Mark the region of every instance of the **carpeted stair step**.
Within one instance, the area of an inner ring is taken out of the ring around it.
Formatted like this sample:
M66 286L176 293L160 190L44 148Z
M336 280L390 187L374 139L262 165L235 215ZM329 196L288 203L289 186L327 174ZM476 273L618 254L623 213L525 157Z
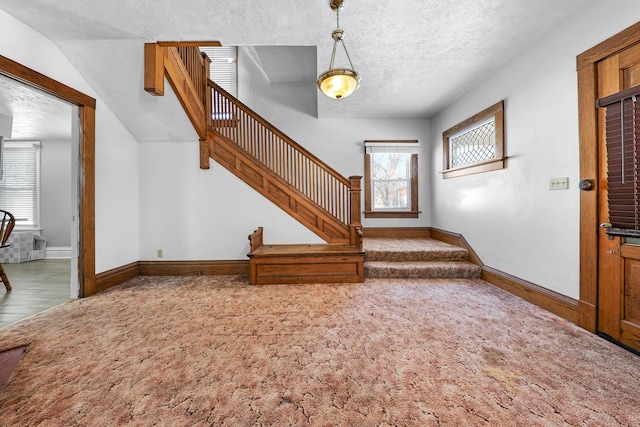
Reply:
M398 238L364 238L365 257L365 261L384 261L393 262L397 261L401 262L412 261L466 261L468 258L468 253L465 249L442 242L436 240L424 238L420 239Z
M364 266L365 277L372 278L481 278L481 268L474 264L464 261L405 261L397 262L375 261L365 261Z

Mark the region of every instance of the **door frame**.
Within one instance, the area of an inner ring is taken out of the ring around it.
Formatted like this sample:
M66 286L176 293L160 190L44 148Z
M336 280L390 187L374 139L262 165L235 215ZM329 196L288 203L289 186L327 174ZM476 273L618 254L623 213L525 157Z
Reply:
M640 21L581 54L577 58L578 92L579 136L580 180L590 180L594 187L589 191L580 191L580 299L578 307L578 325L592 332L597 332L598 275L598 196L602 184L599 180L598 161L598 115L596 105L598 85L597 63L602 60L634 45L640 43Z
M78 194L79 229L78 242L78 270L79 298L86 297L96 293L95 262L95 119L96 103L95 99L38 72L0 55L0 74L27 86L51 95L78 107L79 131Z

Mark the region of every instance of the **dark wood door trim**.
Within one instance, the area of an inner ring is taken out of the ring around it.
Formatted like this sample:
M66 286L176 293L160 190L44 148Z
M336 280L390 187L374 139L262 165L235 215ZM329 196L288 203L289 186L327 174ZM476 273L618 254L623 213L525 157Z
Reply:
M598 194L600 186L598 170L598 119L596 105L598 84L597 63L602 60L634 45L640 43L640 22L637 23L577 56L578 90L579 133L580 180L591 180L594 185L592 191L581 191L580 202L580 294L578 324L589 331L596 332L597 328L598 265Z
M79 121L80 133L79 150L80 156L78 168L79 180L79 258L78 263L79 297L85 297L96 293L95 274L95 117L96 103L95 99L40 73L3 56L0 56L0 74L25 85L44 92L77 106L79 111Z

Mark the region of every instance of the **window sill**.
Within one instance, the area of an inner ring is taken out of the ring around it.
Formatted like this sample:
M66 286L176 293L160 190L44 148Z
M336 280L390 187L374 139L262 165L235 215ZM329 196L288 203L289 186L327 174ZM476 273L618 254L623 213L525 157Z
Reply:
M365 218L417 218L422 211L364 211Z
M504 158L494 159L480 163L473 164L450 169L442 171L443 177L444 179L473 174L491 171L495 170L504 169L506 162L506 157Z

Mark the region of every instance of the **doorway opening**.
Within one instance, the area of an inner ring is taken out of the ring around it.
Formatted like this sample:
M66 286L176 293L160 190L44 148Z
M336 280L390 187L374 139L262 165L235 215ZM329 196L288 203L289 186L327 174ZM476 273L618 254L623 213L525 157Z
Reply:
M96 293L95 272L95 115L96 103L95 99L61 83L5 57L0 56L0 75L72 105L72 139L78 142L70 145L77 148L72 150L72 183L71 198L72 210L71 245L71 274L76 284L73 297L85 297Z

